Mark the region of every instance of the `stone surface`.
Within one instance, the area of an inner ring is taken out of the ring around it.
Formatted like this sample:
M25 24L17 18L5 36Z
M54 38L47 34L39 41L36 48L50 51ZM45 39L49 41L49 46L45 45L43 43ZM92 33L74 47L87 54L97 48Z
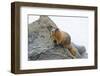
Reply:
M28 25L28 60L46 60L61 59L71 59L70 55L68 54L70 53L68 49L66 49L59 45L57 46L56 47L51 37L50 32L52 28L56 28L58 26L47 16L40 16L40 18L34 22ZM71 44L78 49L77 52L76 58L87 58L87 55L86 50L84 46L79 46L73 43Z

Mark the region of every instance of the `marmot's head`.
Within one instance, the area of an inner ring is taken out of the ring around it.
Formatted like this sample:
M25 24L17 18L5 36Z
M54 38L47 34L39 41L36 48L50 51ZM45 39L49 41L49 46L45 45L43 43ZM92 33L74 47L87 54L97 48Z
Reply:
M54 36L54 38L57 34L61 33L60 32L59 28L53 28L51 31L52 36Z
M51 31L52 33L61 31L58 29L60 28L53 28Z

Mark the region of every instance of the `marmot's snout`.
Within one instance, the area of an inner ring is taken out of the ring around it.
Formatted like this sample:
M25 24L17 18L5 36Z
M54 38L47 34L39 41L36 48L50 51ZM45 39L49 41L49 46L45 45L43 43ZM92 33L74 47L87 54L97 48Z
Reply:
M50 31L52 32L56 32L60 30L58 28L54 28Z

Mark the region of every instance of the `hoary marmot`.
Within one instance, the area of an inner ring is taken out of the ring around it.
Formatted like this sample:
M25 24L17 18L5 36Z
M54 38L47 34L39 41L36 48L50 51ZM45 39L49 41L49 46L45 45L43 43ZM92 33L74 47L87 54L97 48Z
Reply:
M67 48L70 52L72 58L75 58L76 52L77 49L73 46L72 46L71 42L71 38L69 34L63 31L62 32L59 28L55 28L51 30L51 36L56 44L59 45L60 44L61 45L65 48Z

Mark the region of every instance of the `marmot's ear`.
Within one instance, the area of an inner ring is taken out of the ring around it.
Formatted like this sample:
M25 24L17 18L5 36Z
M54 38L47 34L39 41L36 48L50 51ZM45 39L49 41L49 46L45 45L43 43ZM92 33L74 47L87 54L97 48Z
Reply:
M57 27L55 31L59 31L59 27L58 29Z

